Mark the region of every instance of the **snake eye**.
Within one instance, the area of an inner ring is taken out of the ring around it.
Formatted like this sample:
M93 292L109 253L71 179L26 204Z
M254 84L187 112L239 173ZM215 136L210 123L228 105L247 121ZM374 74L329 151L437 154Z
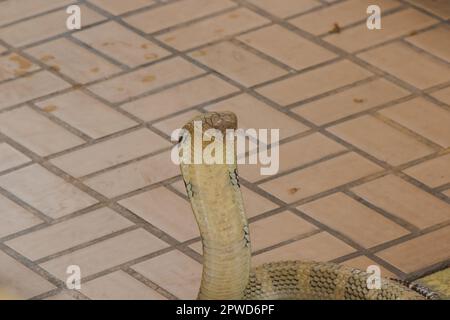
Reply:
M186 136L187 136L186 132L183 131L180 135L178 141L178 143L181 143L185 141L186 140Z
M188 132L187 130L183 128L179 133L178 140L178 142L179 144L185 142L190 136L189 130Z

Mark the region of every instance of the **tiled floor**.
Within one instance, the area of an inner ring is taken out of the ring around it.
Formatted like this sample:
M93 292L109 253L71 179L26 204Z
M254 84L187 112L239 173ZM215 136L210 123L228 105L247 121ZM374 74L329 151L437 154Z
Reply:
M170 162L170 133L195 114L211 110L231 110L238 114L242 128L281 128L280 171L276 176L259 176L259 167L246 165L240 168L256 263L279 259L332 261L361 268L377 263L385 276L414 279L450 265L450 25L450 2L446 0L189 0L5 0L0 2L0 285L19 298L52 299L156 299L195 298L201 274L201 250L199 234L181 180L178 168ZM66 29L67 5L80 4L83 28L79 32ZM66 290L67 265L80 265L83 279L81 291ZM382 31L366 29L367 5L378 4L382 9Z

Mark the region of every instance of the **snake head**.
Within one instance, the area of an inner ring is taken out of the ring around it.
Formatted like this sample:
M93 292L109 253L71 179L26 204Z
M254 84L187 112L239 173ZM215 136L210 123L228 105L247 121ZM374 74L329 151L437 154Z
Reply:
M234 113L225 111L226 112L210 112L198 115L186 123L178 134L178 141L179 153L182 158L181 162L185 164L192 164L192 160L196 164L232 164L236 162L235 141L235 135L237 127L237 118ZM230 140L233 143L229 144Z
M188 122L184 125L183 129L187 130L193 137L195 125L193 124L196 122L202 122L202 133L210 129L220 130L225 137L226 129L237 129L237 119L236 115L232 112L226 111L221 112L210 112L199 115L193 118Z

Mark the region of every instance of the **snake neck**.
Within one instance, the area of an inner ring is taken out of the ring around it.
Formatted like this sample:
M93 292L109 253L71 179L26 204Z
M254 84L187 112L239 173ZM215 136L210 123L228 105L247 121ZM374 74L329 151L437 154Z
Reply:
M198 299L242 299L249 278L251 254L247 220L245 215L242 198L235 165L197 165L180 165L194 214L200 230L203 248L203 271L201 284Z

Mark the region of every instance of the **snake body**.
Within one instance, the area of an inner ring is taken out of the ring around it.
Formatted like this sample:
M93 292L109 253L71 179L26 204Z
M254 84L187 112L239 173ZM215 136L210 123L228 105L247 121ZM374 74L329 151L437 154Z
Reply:
M189 199L200 230L203 249L203 270L198 299L367 299L371 300L402 299L424 299L428 293L426 290L421 294L396 281L385 279L381 279L381 289L367 289L367 279L370 275L363 271L332 263L292 261L285 261L263 264L255 268L251 268L251 251L249 229L244 207L237 171L236 156L234 162L226 164L194 164L182 160L180 166ZM191 120L183 127L185 134L180 140L179 146L194 153L194 143L185 137L187 132L193 138L195 125L200 122L204 133L211 129L219 130L224 136L227 129L237 129L237 117L231 112L214 112L200 115ZM204 150L212 142L203 142L201 146ZM224 154L231 151L235 154L235 150L223 150Z

